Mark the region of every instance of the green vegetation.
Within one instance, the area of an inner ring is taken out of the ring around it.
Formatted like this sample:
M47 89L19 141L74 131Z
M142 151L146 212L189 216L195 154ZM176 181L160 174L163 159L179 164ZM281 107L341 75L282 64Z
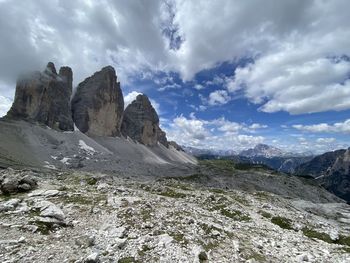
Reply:
M92 177L88 178L87 177L86 181L88 185L96 185L97 181L97 179Z
M221 214L225 216L235 220L238 221L250 221L251 219L249 215L246 215L241 212L242 211L234 210L228 210L224 208L223 207L220 211Z
M293 228L291 224L292 223L291 220L283 217L277 216L278 217L273 217L271 218L271 222L275 224L284 229L293 230Z
M334 242L330 237L328 234L319 232L315 230L305 227L302 230L303 234L308 237L311 238L315 238L321 240L322 240L328 243L332 243Z
M321 232L316 231L316 230L305 227L302 230L303 234L308 237L318 239L328 243L333 243L350 247L350 236L347 236L339 235L338 239L334 240L332 240L330 236L328 234ZM348 248L344 248L347 250L348 250Z
M174 240L183 245L187 245L188 244L188 240L184 237L184 234L180 233L169 233L169 234Z
M263 216L263 217L267 218L271 218L273 216L271 214L265 211L260 210L260 211L257 212Z
M235 170L235 165L233 161L231 160L215 159L217 160L201 160L199 163L207 168L216 169L222 170L228 172L234 172Z
M167 188L166 190L160 193L158 193L159 195L167 197L176 198L185 198L187 195L183 193L177 192L170 188Z
M122 258L118 260L118 263L138 263L138 261L133 257L124 257L126 258Z
M350 247L350 236L344 236L340 235L336 243L338 244L345 245Z

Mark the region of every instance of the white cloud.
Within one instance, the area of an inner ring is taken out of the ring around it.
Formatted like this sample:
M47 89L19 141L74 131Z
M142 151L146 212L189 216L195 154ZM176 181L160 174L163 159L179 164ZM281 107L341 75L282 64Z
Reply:
M292 127L299 130L308 132L319 133L342 133L346 134L350 133L350 119L348 119L343 122L340 122L332 124L324 123L309 125L300 125L302 124L293 125Z
M231 92L235 92L242 87L246 95L252 102L261 104L261 110L267 112L285 111L295 114L333 110L350 109L350 81L345 80L349 77L350 61L340 58L344 55L350 56L349 0L319 1L287 0L282 1L264 0L264 7L256 13L256 8L261 5L261 0L237 1L230 0L212 1L201 0L195 1L184 1L180 0L168 1L156 0L140 2L118 0L114 1L104 1L64 0L58 1L28 0L26 1L0 1L0 33L1 37L0 54L0 81L11 84L12 91L18 73L24 70L41 69L50 60L59 65L68 65L73 68L75 84L107 64L112 64L116 69L120 81L124 83L135 74L158 72L162 71L179 73L183 80L191 80L199 71L212 68L226 61L237 62L247 58L253 58L254 62L236 71L236 78L231 81L219 76L206 84L220 84ZM213 105L228 103L229 95L220 90L213 93L209 101ZM162 85L166 85L168 80L158 80Z
M215 105L220 105L225 104L229 102L231 98L226 90L217 90L215 91L210 93L209 95L208 104L212 106Z
M350 108L350 80L348 80L350 72L350 61L342 60L336 62L329 58L319 58L315 55L310 57L310 50L304 50L299 47L294 50L283 51L260 58L256 62L245 67L236 69L235 75L235 80L228 86L237 90L237 87L243 87L246 95L252 102L262 104L260 110L267 112L286 111L292 114L296 114L318 112L332 110L344 110Z
M182 86L176 83L171 83L173 84L168 84L163 86L159 88L158 87L158 91L163 91L173 89L180 89L181 87Z
M142 93L135 91L131 91L131 92L124 96L124 108L125 108L135 100L137 96L142 94Z
M202 90L206 88L204 86L200 84L196 84L195 86L194 84L194 89L198 90Z
M203 148L240 150L252 147L264 141L264 137L260 136L254 136L240 133L249 131L249 126L245 124L240 124L235 122L231 122L223 118L208 120L199 119L192 113L189 120L182 115L174 119L166 130L168 138L177 142L183 145Z
M5 116L8 111L10 108L12 104L12 101L10 99L0 95L0 117L1 117Z
M316 141L317 143L326 144L332 143L336 141L336 139L334 138L318 138Z

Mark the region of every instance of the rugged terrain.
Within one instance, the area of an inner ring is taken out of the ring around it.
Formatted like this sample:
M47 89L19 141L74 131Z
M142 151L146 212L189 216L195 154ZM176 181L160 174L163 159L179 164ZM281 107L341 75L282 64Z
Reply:
M110 175L77 171L1 170L1 177L26 176L37 179L38 185L36 189L11 195L2 196L0 203L0 256L3 262L348 262L350 258L350 207L332 195L316 186L306 185L310 193L308 201L291 195L292 191L277 195L270 192L257 190L255 186L250 184L250 179L242 180L246 174L259 174L261 182L271 178L281 182L287 179L267 170L246 171L235 168L227 163L202 162L193 175L179 178L167 177L160 179L149 178L133 179L117 174ZM221 184L227 181L224 176L232 177L234 181L242 181L238 189L224 189L213 183L221 177ZM207 178L209 172L213 177L211 186L201 184L201 178Z

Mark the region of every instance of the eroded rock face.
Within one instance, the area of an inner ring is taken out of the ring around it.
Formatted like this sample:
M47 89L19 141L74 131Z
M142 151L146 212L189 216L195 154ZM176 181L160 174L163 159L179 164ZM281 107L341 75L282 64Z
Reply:
M91 136L116 136L120 135L120 128L124 106L123 95L113 67L107 66L100 71L89 77L79 84L72 101L72 113L74 122L80 131Z
M135 101L132 102L125 110L121 128L122 136L129 137L145 145L150 146L156 145L158 141L159 142L168 147L168 144L165 132L162 131L159 126L159 118L156 112L151 103L146 95L138 95Z
M58 75L54 65L51 61L43 72L34 72L25 76L23 76L17 81L16 92L14 102L6 117L10 119L21 119L38 122L46 125L51 128L66 131L70 131L74 129L73 121L71 116L70 99L72 91L72 83L73 77L72 70L68 67L62 67Z

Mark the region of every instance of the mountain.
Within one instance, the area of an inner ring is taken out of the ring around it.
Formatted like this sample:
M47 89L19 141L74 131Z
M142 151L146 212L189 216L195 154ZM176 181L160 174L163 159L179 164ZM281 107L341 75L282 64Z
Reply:
M258 157L256 156L269 158L272 157L276 157L276 156L280 157L285 155L287 154L280 149L276 147L267 145L265 144L258 144L253 148L241 151L239 154L240 156L249 157Z
M196 164L197 160L177 147L175 142L169 145L165 132L160 129L158 115L146 95L140 95L124 110L124 98L114 68L109 66L103 68L79 84L71 102L73 71L67 67L61 68L58 74L53 63L49 63L43 73L36 72L18 80L16 91L16 96L12 107L6 117L0 120L0 167L39 167L51 169L81 169L97 171L111 171L123 173L129 170L132 175L157 174L170 165L191 165ZM73 123L78 129L74 131Z
M338 157L342 156L345 152L346 150L342 149L340 150L333 151L331 152L327 152L323 154L319 155L315 157L309 161L302 164L297 167L295 173L297 174L304 175L308 175L314 177L318 177L327 174L328 170L333 166L336 161Z
M64 131L73 131L73 121L71 115L70 97L72 92L72 81L73 75L72 70L68 67L61 67L58 74L53 62L49 62L43 72L38 72L38 71L21 76L17 81L15 97L11 108L5 117L7 119L23 120L41 123L51 128Z
M183 146L181 147L185 150L184 151L192 155L199 157L204 155L221 156L230 156L235 155L238 153L233 150L224 150L208 149L204 149L187 146Z
M325 176L320 178L323 186L331 192L349 202L350 204L350 147L344 153L337 157L335 161L327 172Z
M147 96L143 95L138 95L134 101L130 104L129 104L125 110L121 127L121 132L125 137L129 137L144 144L144 145L153 146L157 144L158 142L162 144L167 147L168 143L165 132L162 131L159 126L159 118L156 112Z
M92 75L79 84L75 93L72 99L72 114L74 122L78 129L82 132L92 136L116 136L120 135L120 129L124 107L124 101L122 92L113 67L107 66Z

